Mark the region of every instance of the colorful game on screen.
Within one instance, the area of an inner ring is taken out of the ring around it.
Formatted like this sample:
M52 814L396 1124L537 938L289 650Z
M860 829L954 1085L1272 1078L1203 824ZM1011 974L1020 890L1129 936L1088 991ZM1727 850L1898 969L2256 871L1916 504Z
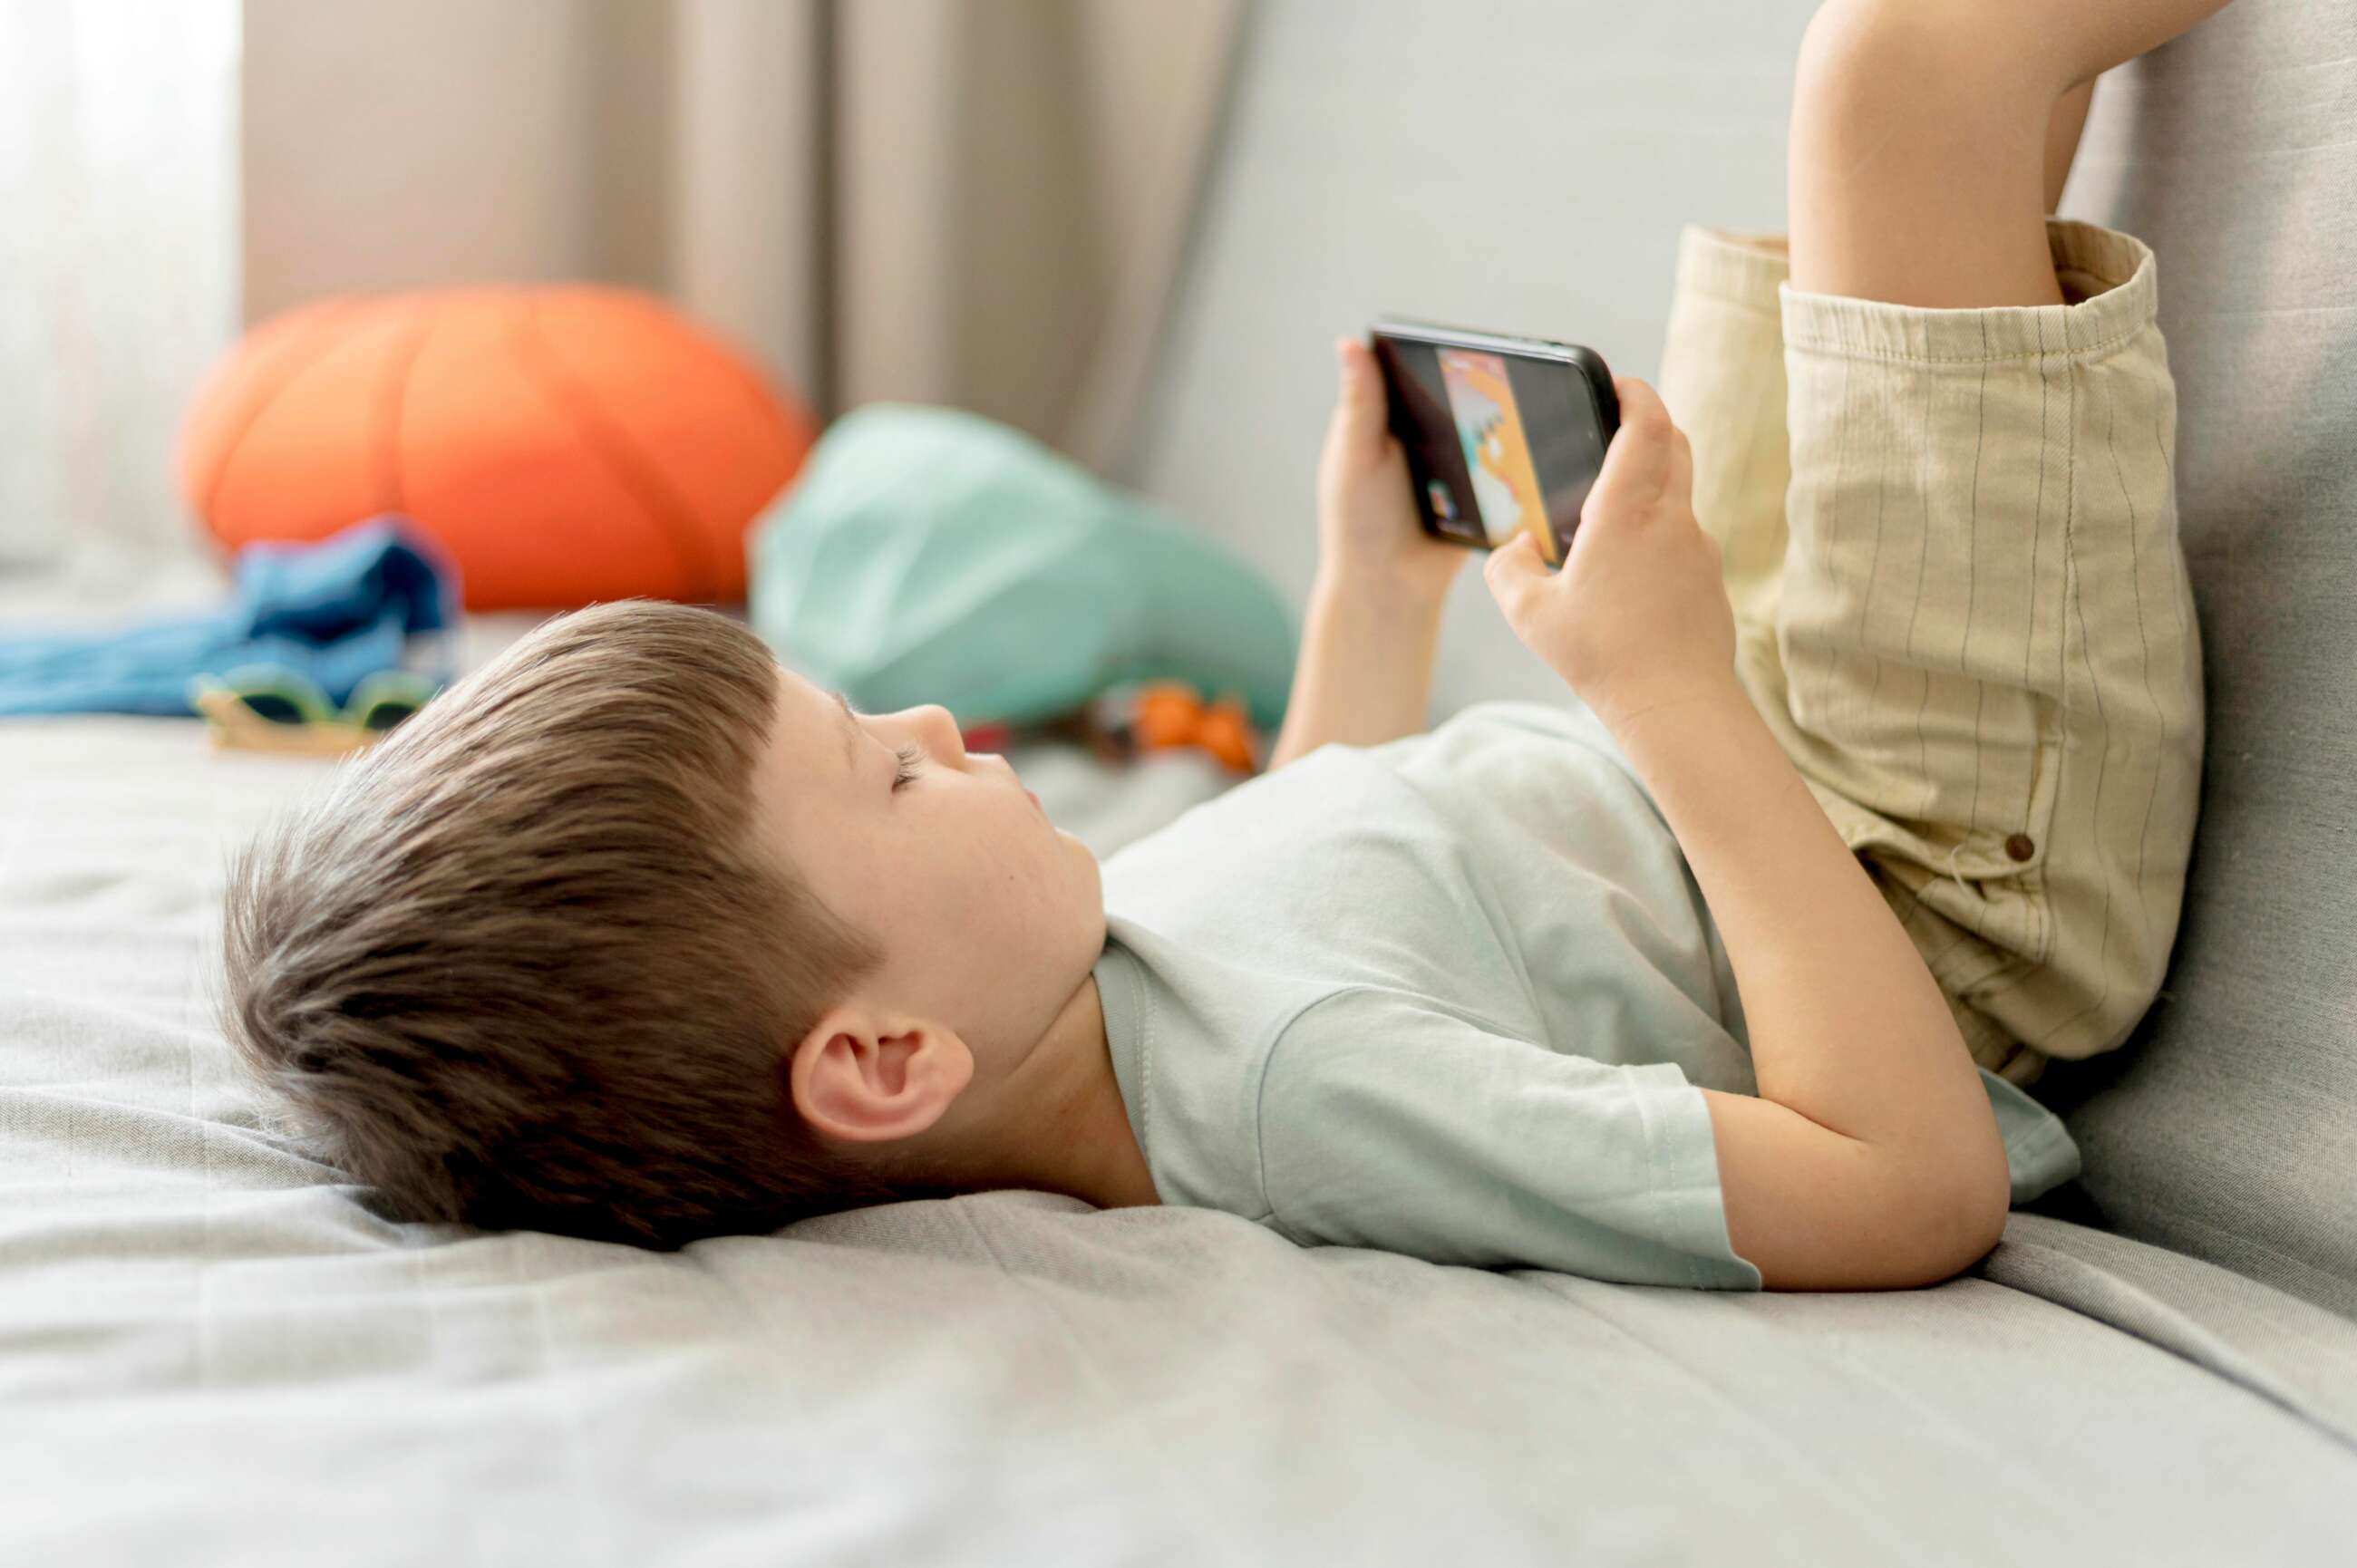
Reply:
M1437 354L1488 542L1494 548L1508 542L1518 530L1531 531L1545 562L1556 564L1555 546L1528 442L1501 356L1443 348Z

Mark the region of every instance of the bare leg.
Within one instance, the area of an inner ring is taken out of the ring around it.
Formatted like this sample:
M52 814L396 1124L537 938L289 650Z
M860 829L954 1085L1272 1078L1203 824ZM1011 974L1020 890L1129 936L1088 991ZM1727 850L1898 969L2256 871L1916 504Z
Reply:
M2055 103L2047 134L2045 171L2045 212L2056 212L2072 164L2090 106L2095 81L2092 78L2065 92Z
M2227 0L1827 0L1808 28L1797 72L1789 164L1792 284L1794 289L1937 308L2062 303L2043 227L2075 145L2094 76L2158 45L2222 8Z

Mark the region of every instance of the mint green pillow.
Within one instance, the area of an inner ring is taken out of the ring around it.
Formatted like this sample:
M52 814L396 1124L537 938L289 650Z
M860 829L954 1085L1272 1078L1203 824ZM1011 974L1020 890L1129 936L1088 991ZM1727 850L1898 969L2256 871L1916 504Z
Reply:
M1240 693L1255 725L1273 732L1283 721L1297 640L1286 607L1270 584L1239 558L1013 429L963 411L874 403L837 419L810 454L797 481L758 518L748 537L748 620L771 646L812 678L840 687L866 712L941 703L965 726L993 721L1024 723L1074 711L1116 682L1181 679L1211 695Z

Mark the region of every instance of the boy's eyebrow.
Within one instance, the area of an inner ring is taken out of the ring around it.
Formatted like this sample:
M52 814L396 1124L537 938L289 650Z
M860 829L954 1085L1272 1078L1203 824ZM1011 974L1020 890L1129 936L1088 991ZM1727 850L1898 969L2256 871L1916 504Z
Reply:
M846 717L843 729L845 741L844 758L846 770L856 769L856 750L859 737L859 729L854 716L855 713L845 693L838 690L830 693Z

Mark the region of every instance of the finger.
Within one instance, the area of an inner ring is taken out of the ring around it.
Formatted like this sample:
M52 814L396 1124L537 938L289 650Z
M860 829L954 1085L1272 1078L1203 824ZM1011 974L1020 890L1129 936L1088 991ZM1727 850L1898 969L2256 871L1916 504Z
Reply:
M1342 360L1344 389L1351 402L1353 412L1375 429L1382 430L1385 425L1386 400L1381 371L1372 352L1364 344L1353 340L1346 342Z
M1493 597L1511 613L1534 581L1546 575L1534 537L1526 531L1517 532L1509 542L1491 551L1483 565L1483 575Z
M1614 381L1621 401L1621 423L1608 449L1594 489L1603 514L1633 522L1642 521L1652 502L1661 495L1671 477L1674 430L1665 408L1649 386L1632 377L1617 377Z
M1335 340L1338 372L1338 393L1331 424L1336 434L1354 449L1372 453L1387 432L1385 401L1380 373L1366 345L1345 336Z
M1672 431L1670 471L1665 485L1664 495L1680 502L1689 501L1692 494L1692 453L1690 441L1684 432L1674 427Z
M1614 384L1620 405L1620 424L1625 427L1632 424L1642 424L1657 419L1664 423L1669 421L1668 411L1656 392L1650 384L1634 376L1614 376Z

